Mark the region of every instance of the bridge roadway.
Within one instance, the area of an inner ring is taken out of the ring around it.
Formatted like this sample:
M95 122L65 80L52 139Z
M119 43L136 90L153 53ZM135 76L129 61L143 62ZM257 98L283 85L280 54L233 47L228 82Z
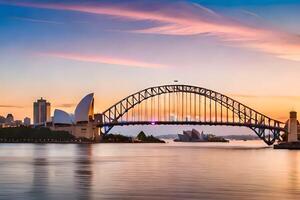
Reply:
M245 127L249 128L268 129L273 129L279 131L286 131L286 129L281 127L275 127L267 125L261 124L240 123L232 122L208 122L190 121L125 121L121 122L113 122L101 124L100 123L96 126L101 127L121 126L142 125L196 125L215 126L228 126Z

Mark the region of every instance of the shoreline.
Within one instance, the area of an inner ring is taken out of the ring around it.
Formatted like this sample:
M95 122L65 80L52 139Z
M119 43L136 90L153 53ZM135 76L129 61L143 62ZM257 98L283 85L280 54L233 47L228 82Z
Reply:
M27 141L29 142L23 141L9 141L5 142L1 141L0 144L19 144L17 143L22 144L96 144L99 142L94 142L78 141Z
M20 144L153 144L157 143L164 144L167 142L103 142L85 141L0 141L0 144Z
M276 144L272 147L275 149L279 149L294 150L300 150L300 142L286 142L282 143Z
M228 143L231 141L175 141L174 139L174 142L189 143Z

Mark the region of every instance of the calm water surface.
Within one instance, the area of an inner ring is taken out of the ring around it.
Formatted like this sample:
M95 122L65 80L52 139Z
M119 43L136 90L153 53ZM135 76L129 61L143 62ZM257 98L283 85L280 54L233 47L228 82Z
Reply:
M276 150L269 148L259 141L249 142L232 142L228 144L198 143L138 144L96 144L90 145L68 144L0 144L0 199L239 199L300 199L300 151Z

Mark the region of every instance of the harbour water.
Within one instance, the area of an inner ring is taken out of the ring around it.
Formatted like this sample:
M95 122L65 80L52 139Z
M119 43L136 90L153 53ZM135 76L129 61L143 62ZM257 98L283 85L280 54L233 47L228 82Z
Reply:
M175 143L171 141L165 144L0 144L0 199L155 199L159 200L164 199L250 199L295 200L300 198L300 151L280 150L275 150L258 141L244 141L225 143Z

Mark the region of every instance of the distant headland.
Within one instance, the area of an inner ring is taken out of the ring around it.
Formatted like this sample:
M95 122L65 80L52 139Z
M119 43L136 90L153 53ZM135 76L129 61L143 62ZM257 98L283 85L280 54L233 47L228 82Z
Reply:
M104 143L164 143L166 142L157 138L152 135L148 136L142 131L135 137L126 136L119 134L108 134L103 136L102 141Z

